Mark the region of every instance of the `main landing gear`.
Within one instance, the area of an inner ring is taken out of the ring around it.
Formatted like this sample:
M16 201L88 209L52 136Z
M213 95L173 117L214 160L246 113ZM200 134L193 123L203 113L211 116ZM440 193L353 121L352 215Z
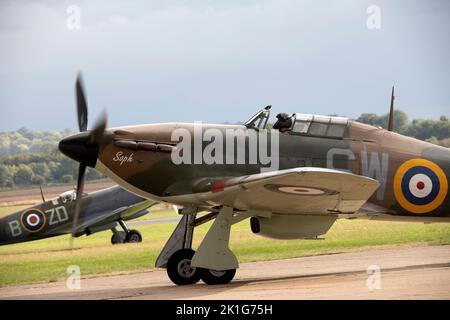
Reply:
M238 262L234 254L228 248L230 229L231 225L249 217L249 215L245 213L234 214L233 209L228 207L223 207L220 211L211 213L196 219L196 214L185 214L177 226L161 252L156 262L156 267L166 268L168 275L172 282L178 285L196 284L200 279L208 285L225 284L229 283L234 277L238 266ZM215 218L215 220L199 247L196 253L192 248L192 241L194 228Z
M168 275L172 282L179 285L193 284L198 282L200 279L200 272L196 267L192 267L191 264L192 259L195 253L195 251L191 249L180 249L173 254L169 259L167 266L167 271Z
M142 237L139 231L134 229L130 230L126 224L122 219L119 219L118 222L124 231L117 231L116 227L115 227L111 229L113 233L112 237L111 238L111 243L113 244L126 243L135 243L142 242Z

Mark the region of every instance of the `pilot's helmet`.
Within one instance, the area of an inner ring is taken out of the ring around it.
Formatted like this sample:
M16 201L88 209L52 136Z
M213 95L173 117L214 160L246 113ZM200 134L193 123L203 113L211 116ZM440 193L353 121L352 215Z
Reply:
M74 192L66 192L62 194L61 194L60 198L63 203L69 203L76 199L75 198Z
M276 123L274 124L273 128L276 129L290 129L292 125L292 117L287 113L280 113L275 117L278 119Z
M72 197L71 194L65 194L63 198L63 202L66 203L68 203L72 201Z

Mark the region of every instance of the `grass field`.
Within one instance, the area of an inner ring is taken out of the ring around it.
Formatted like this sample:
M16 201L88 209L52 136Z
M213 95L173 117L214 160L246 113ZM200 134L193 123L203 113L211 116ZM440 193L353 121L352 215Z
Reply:
M39 282L49 282L65 279L67 267L71 265L79 265L83 277L104 274L130 273L151 270L160 251L175 226L175 222L165 224L147 225L136 227L143 234L144 242L139 244L127 244L112 246L110 242L111 232L103 232L74 240L74 250L69 250L69 236L63 236L31 242L0 247L0 286ZM326 236L326 240L299 240L283 241L264 238L251 233L248 220L233 226L231 237L231 248L236 254L241 262L277 259L363 250L371 247L424 244L428 245L450 244L450 224L432 224L380 222L338 220ZM211 222L195 229L194 247L198 245ZM174 213L170 211L156 213L152 218L175 217ZM151 214L145 217L151 218Z

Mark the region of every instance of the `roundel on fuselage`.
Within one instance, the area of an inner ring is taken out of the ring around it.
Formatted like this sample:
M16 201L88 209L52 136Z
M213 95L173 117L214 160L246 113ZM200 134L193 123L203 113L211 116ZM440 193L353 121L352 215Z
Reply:
M445 173L438 165L431 161L423 159L412 159L405 162L398 168L394 178L393 186L395 198L402 208L410 212L416 214L422 214L431 212L440 206L443 202L447 194L448 188L448 182Z
M25 210L21 215L20 221L24 229L28 231L29 232L37 232L41 230L42 230L45 225L46 221L46 217L44 213L38 209L32 208L31 209Z

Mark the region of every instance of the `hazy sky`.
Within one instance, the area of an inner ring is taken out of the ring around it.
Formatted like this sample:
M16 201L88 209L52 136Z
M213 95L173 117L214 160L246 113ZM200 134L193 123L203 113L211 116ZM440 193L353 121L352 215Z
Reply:
M323 114L335 113L355 118L362 112L384 113L388 111L391 84L396 86L396 107L405 111L413 118L437 118L441 115L450 115L450 0L413 1L407 0L385 1L371 0L289 1L285 0L251 1L154 1L1 1L0 5L0 131L15 130L22 126L42 130L76 128L74 86L76 72L82 69L90 108L90 125L103 108L107 109L111 126L172 121L201 121L215 123L244 121L264 105L273 104L273 114L284 111ZM73 31L67 27L67 8L74 4L81 9L81 28ZM366 11L371 4L381 8L381 29L369 30L366 24L369 15Z

